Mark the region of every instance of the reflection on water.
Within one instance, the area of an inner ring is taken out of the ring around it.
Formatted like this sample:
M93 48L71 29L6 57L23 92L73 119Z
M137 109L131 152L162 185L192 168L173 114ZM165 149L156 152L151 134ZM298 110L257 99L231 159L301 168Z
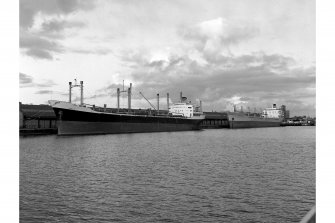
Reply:
M283 127L278 128L240 129L235 130L225 129L182 132L128 134L110 135L62 137L55 136L27 137L20 138L20 221L25 222L194 222L299 222L315 203L315 127Z

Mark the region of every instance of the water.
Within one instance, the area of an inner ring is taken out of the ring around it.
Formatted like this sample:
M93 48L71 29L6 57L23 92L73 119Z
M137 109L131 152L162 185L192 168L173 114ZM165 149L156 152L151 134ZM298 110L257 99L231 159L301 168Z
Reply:
M126 134L112 135L60 137L55 136L27 137L20 138L20 222L27 222L299 222L315 203L315 127L284 127L278 128L240 129L235 130L223 129L182 132Z

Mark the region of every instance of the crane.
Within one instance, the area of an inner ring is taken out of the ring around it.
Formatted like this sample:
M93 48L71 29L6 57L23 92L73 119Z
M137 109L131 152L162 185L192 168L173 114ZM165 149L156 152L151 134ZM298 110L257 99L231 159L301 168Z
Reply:
M153 108L156 110L157 110L150 102L142 93L143 92L139 92L139 93L151 106Z

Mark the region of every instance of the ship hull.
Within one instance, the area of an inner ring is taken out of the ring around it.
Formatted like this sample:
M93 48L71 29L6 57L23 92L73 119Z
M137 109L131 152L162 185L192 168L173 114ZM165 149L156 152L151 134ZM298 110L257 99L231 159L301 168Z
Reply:
M272 127L280 127L281 125L281 119L269 118L254 117L238 114L228 114L229 126L229 128L233 129L242 128L253 128Z
M113 122L107 123L109 122L95 122L73 121L58 121L58 135L79 135L102 134L109 134L130 133L134 133L157 132L165 132L180 131L197 130L201 129L191 124L180 124L158 123L131 123Z
M58 120L58 135L77 135L100 134L136 133L147 132L157 132L178 131L199 130L202 119L193 119L162 116L152 116L136 115L100 112L93 111L92 109L76 106L65 102L52 105Z

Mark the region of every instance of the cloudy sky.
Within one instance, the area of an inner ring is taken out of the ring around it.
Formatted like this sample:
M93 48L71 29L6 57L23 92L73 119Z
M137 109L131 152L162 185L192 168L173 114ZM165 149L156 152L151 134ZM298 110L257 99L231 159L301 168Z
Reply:
M141 92L154 103L157 92L161 95L161 108L166 108L165 95L169 91L172 102L177 102L180 90L193 102L201 98L205 111L224 111L233 104L243 105L245 109L270 107L273 103L286 105L293 115L315 115L315 71L315 1L311 0L190 0L81 0L20 0L20 101L24 103L42 104L51 99L68 100L68 82L75 79L84 81L85 103L116 107L116 88L121 86L124 79L126 87L133 82L133 107L149 108L148 104L137 92ZM74 89L73 98L78 99L80 89ZM126 94L120 105L127 107Z

